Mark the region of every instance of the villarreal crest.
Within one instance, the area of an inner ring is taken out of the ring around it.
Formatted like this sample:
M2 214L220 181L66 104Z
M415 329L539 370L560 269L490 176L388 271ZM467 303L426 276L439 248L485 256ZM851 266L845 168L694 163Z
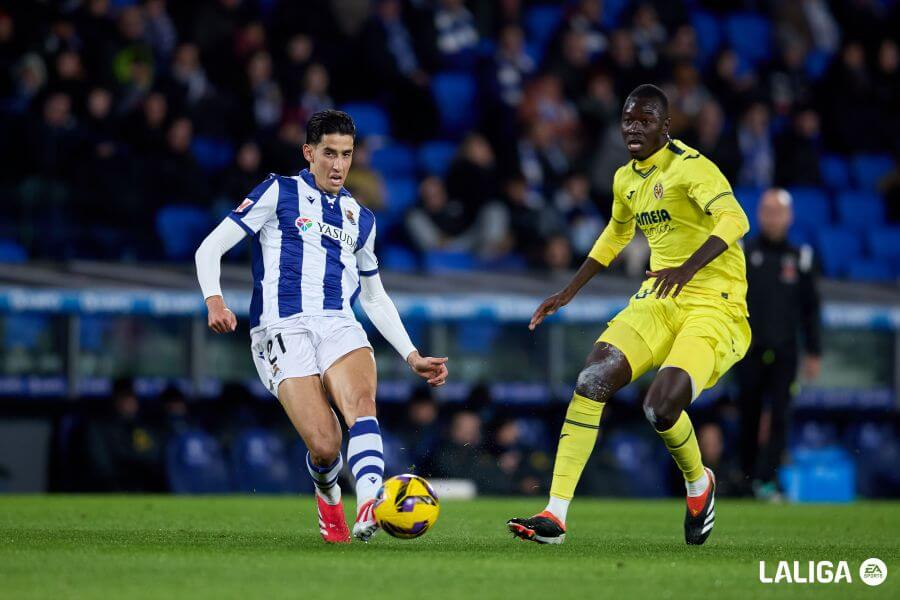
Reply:
M663 184L659 182L655 184L653 189L654 197L658 200L662 199L664 192Z

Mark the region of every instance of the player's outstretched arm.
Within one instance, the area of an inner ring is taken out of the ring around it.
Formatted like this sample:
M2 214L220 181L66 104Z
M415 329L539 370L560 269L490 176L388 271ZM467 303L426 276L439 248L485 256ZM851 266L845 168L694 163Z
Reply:
M382 335L406 361L412 370L431 385L436 387L444 384L448 375L446 364L447 357L422 357L412 343L396 308L384 288L379 275L375 274L361 277L361 289L360 300L363 308L370 320Z
M208 325L215 333L227 333L235 330L237 323L236 315L226 306L220 287L221 257L235 245L242 240L246 232L232 220L226 218L204 239L195 254L195 261L198 279L208 310Z
M544 300L534 313L529 324L529 329L533 331L548 316L553 314L569 303L584 285L606 266L589 256L583 263L565 288Z

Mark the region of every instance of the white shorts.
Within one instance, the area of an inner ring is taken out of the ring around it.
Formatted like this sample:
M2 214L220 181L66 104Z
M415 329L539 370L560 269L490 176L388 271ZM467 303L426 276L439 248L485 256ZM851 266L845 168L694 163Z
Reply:
M279 384L286 378L323 375L329 367L341 357L359 348L372 348L362 327L356 319L344 316L310 316L298 315L254 332L251 337L251 350L255 367L264 386L276 397Z

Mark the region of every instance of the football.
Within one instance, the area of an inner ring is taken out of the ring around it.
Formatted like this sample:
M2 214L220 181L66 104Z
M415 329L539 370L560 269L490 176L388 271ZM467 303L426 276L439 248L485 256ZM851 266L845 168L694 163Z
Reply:
M387 479L377 493L374 508L374 515L380 527L391 536L403 539L409 539L421 536L433 526L439 515L440 509L438 499L431 486L424 478L411 474L402 474Z

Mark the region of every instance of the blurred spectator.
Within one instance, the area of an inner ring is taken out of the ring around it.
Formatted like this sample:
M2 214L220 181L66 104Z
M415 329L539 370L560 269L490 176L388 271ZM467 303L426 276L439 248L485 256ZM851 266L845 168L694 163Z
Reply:
M880 129L880 120L874 115L872 80L866 64L865 47L859 42L850 42L842 49L840 57L833 63L827 78L827 88L841 91L830 95L825 99L827 103L826 121L830 126L835 145L846 151L862 151L871 149L880 137L874 133Z
M669 100L669 112L671 120L670 131L673 136L680 136L696 123L700 110L710 99L709 93L701 83L699 71L688 62L675 65L673 72L673 85L665 87Z
M324 110L334 108L334 103L329 94L330 79L327 71L321 64L315 63L309 66L303 78L303 86L298 98L299 108L298 119L305 123L314 113Z
M353 164L346 180L346 187L352 190L355 198L368 208L376 212L383 210L387 207L387 201L384 180L380 173L371 167L371 148L368 140L358 138L353 152Z
M118 380L114 386L108 413L88 423L85 436L87 461L91 470L83 475L91 480L91 489L98 491L139 492L159 492L164 490L162 463L162 447L157 435L143 420L140 413L140 405L129 380Z
M221 188L218 193L220 206L215 212L221 215L237 206L266 176L261 166L262 160L261 150L254 141L246 141L239 147L235 156L234 165L226 171Z
M144 188L148 198L153 198L155 202L171 203L175 204L182 203L202 205L209 201L208 179L192 155L190 150L193 137L193 124L188 118L179 118L172 123L166 134L166 148L161 155L144 168L145 177Z
M283 100L280 88L273 78L273 69L270 55L264 51L258 51L251 56L247 65L247 77L249 88L249 94L255 126L259 130L264 133L271 131L281 120L283 105Z
M722 107L728 107L730 117L747 105L748 99L753 99L757 81L756 74L745 65L741 64L737 53L729 49L720 53L715 62L714 70L709 79L709 86L712 93Z
M406 230L416 247L423 251L442 250L461 252L472 252L487 258L500 256L509 249L508 232L508 218L505 208L499 202L487 202L477 209L473 218L469 218L465 204L459 200L448 197L446 188L440 178L432 176L425 179L420 185L420 203L409 212L406 221Z
M688 144L694 147L715 163L730 182L736 182L738 170L741 163L741 157L734 135L725 131L725 117L719 104L713 100L709 100L700 109L697 115L693 132L687 132L685 138Z
M755 102L747 109L741 118L737 133L737 139L742 159L742 165L738 175L738 184L747 186L764 187L772 184L775 165L775 159L770 129L769 114L768 108L762 102Z
M643 67L649 70L655 69L659 61L659 54L667 39L667 31L659 19L658 13L652 3L646 2L638 5L632 17L633 26L632 35L637 52L638 60Z
M553 198L554 207L562 216L566 224L566 232L572 246L571 251L580 257L588 253L605 225L605 221L590 195L590 184L586 174L579 172L573 172L567 176L562 185Z
M438 421L439 407L428 388L419 387L415 389L407 404L406 421L405 425L401 431L401 435L405 447L408 452L416 473L428 477L432 475L441 435L440 426Z
M572 249L569 238L560 234L555 234L548 238L544 243L543 258L543 264L544 268L551 272L564 273L570 270L573 262Z
M437 48L441 55L443 65L448 68L455 69L465 69L470 67L474 64L475 52L479 39L472 14L466 7L463 0L439 0L434 15L434 25Z
M177 32L173 22L167 11L166 0L147 0L144 5L144 36L153 51L155 58L162 63L170 59L177 41Z
M169 104L166 96L162 93L157 91L149 94L144 98L142 103L130 117L125 140L129 142L134 150L145 157L159 156L164 150L166 143L166 134L169 118Z
M435 475L441 477L473 479L480 494L492 494L509 493L510 489L510 482L503 474L492 455L483 451L484 434L482 419L477 413L462 409L451 418L449 438L441 444L436 455L435 468Z
M752 490L759 498L769 500L779 497L775 471L781 464L786 443L793 383L796 378L801 335L805 354L802 364L802 375L808 382L818 377L821 367L820 304L816 281L817 275L812 249L808 246L796 247L786 240L793 218L790 194L781 189L769 189L761 197L758 214L761 235L745 243L749 291L747 297L753 340L746 356L739 364L741 465L747 482L752 482ZM768 437L760 444L760 421L766 396L770 399Z
M609 42L602 25L603 17L603 0L580 0L571 10L562 27L563 35L569 32L576 32L582 35L586 49L591 59L595 59L607 50Z
M820 166L823 151L820 134L820 117L812 108L803 108L793 116L790 129L782 135L777 144L775 179L778 184L784 186L816 186L822 184Z
M422 42L418 42L402 19L402 6L400 0L377 0L373 5L373 12L362 32L360 60L371 67L359 74L366 80L368 91L377 91L387 97L397 136L403 139L418 140L427 139L432 136L436 128L436 112L429 88L428 66L420 55L424 52ZM417 119L408 119L414 113Z

